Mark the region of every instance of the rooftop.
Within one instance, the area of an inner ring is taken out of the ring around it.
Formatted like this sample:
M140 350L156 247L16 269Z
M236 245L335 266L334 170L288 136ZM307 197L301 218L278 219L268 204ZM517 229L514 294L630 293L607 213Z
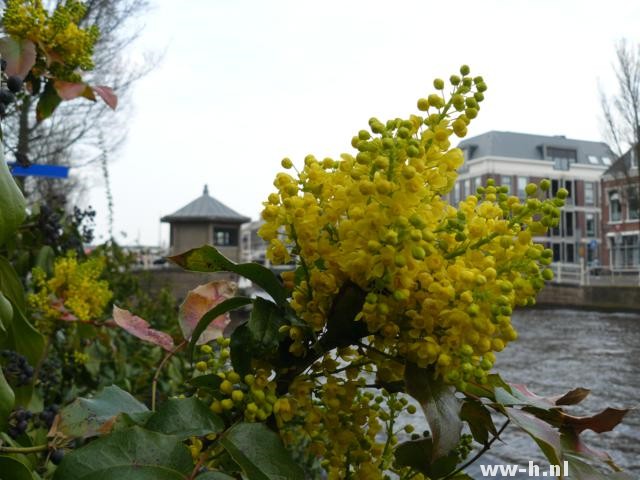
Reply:
M492 156L528 159L547 160L551 161L554 155L567 155L571 151L575 151L575 163L591 165L610 166L615 156L606 143L583 140L569 139L564 136L548 136L502 131L490 131L483 134L463 140L458 146L465 151L466 160L472 160L478 158Z
M242 215L209 195L208 185L205 185L202 195L188 204L171 214L161 218L161 221L169 223L178 222L199 222L218 221L236 223L244 223L250 221L250 218Z

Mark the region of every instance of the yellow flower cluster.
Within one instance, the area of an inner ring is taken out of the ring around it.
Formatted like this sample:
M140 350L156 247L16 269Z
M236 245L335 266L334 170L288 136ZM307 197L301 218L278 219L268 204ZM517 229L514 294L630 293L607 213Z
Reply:
M3 19L3 25L7 34L17 38L30 40L43 50L51 64L50 68L57 78L73 81L77 80L76 69L91 70L94 66L92 58L94 46L100 33L95 25L84 29L78 25L86 13L86 6L78 0L68 0L59 3L51 14L44 8L41 0L7 0Z
M464 154L451 146L451 135L463 137L471 120L476 117L487 86L481 77L470 78L468 66L461 67L461 76L450 77L450 94L445 94L445 82L439 79L433 82L437 92L419 100L417 108L425 114L382 122L374 118L369 121L370 131L362 130L351 140L357 154L342 154L340 160L305 157L304 168L295 175L279 172L274 183L277 189L264 204L261 236L269 242L268 257L275 263L285 263L295 254L300 266L293 288L291 306L309 328L297 330L291 352L300 356L325 329L332 303L345 282L352 282L368 294L357 320L367 323L370 345L390 356L398 356L424 367L431 367L448 382L459 385L469 380L483 381L495 360L494 354L518 336L509 321L514 306L533 304L537 292L552 272L544 267L551 262L551 252L533 243L533 237L544 233L550 225L557 224L562 198L547 198L548 182L527 187L529 197L523 202L491 182L456 207L448 204L443 197L452 189ZM380 360L380 368L392 368L391 377L402 378L402 364ZM286 169L293 165L287 158L282 163Z
M42 313L46 318L54 320L62 318L65 314L71 314L81 321L87 321L99 317L112 297L112 293L107 282L99 279L105 268L104 257L95 257L80 263L74 253L70 252L65 256L55 260L52 278L48 278L43 270L36 268L33 272L33 280L36 291L28 296L28 302L32 308Z

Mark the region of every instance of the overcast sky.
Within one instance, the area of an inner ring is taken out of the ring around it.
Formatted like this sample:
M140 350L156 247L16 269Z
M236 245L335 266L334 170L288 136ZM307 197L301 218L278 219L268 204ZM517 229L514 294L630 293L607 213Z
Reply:
M212 195L242 214L258 219L261 203L273 189L272 181L285 155L300 164L306 154L337 157L342 152L351 151L350 139L373 115L383 120L416 113L416 99L432 92L432 78L446 78L465 62L475 75L483 75L489 87L479 117L470 125L469 136L501 130L601 141L598 85L614 89L612 66L616 41L623 38L640 43L640 2L635 0L581 1L460 0L456 1L298 0L151 0L153 8L146 17L139 42L125 55L138 60L148 50L165 51L161 65L136 85L127 143L113 159L110 172L115 206L115 237L126 244L155 245L168 242L168 228L160 226L159 217L171 213L200 195L206 182ZM86 201L97 209L97 234L105 240L107 212L104 187L97 172Z

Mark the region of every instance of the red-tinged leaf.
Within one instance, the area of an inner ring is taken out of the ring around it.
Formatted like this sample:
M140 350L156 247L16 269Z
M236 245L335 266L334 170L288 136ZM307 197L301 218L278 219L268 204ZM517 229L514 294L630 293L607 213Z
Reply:
M36 48L32 41L25 39L16 39L7 36L0 39L0 54L7 63L5 72L9 76L16 75L24 79L35 64L36 60Z
M179 323L185 339L190 339L197 324L204 315L218 304L234 296L237 288L235 283L227 281L213 281L200 286L189 292L180 307L179 314ZM213 320L204 331L197 341L198 345L207 343L221 336L230 319L229 313L226 312Z
M608 453L598 449L593 448L585 444L579 435L579 434L572 430L561 430L561 440L564 451L574 453L586 459L597 459L608 465L616 471L620 470Z
M561 450L562 452L560 433L545 422L528 413L518 409L508 407L504 410L510 420L531 436L544 454L552 464L559 465L562 457Z
M105 86L93 86L93 91L98 94L103 101L112 109L115 110L117 106L118 99L112 88Z
M433 446L432 461L448 454L459 443L462 427L462 421L460 417L461 402L455 395L455 388L445 384L441 379L435 379L433 371L419 367L412 363L407 363L405 370L405 380L406 392L420 403L430 428L433 440Z
M59 80L54 80L54 87L58 95L64 100L71 100L82 96L86 97L85 93L88 89L93 95L92 89L87 84L80 82L76 83L72 82L67 82Z
M118 307L114 305L113 312L113 317L117 325L136 337L143 340L159 346L168 351L174 350L175 346L173 340L169 334L151 328L148 322L140 317L134 315L127 310Z
M579 403L583 400L590 394L590 390L582 388L577 388L570 391L563 395L556 397L550 397L549 399L557 405L575 405Z
M632 480L633 478L630 474L621 471L611 472L603 472L583 461L578 457L571 455L564 455L567 463L569 474L566 478L570 480Z
M603 433L613 430L619 424L630 409L619 409L609 407L595 415L586 417L578 417L565 414L562 415L562 426L572 428L578 433L587 430L591 430L597 433Z

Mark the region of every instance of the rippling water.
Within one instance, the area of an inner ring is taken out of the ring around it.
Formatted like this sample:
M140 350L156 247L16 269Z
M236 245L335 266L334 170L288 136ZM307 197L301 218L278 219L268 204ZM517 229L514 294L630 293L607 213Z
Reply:
M625 407L638 405L640 395L640 315L563 310L538 310L517 311L514 315L513 322L519 333L519 339L498 355L496 369L507 382L524 383L534 392L543 395L560 394L576 386L591 389L591 394L574 412L578 414L595 413L606 406ZM590 445L609 452L617 464L636 477L640 477L640 410L629 413L614 431L599 436L586 431L583 435ZM475 463L490 464L507 463L525 465L531 460L536 460L541 466L549 463L537 453L529 436L508 428L504 436L505 444L495 443L490 453ZM470 472L480 479L479 469L476 465Z

